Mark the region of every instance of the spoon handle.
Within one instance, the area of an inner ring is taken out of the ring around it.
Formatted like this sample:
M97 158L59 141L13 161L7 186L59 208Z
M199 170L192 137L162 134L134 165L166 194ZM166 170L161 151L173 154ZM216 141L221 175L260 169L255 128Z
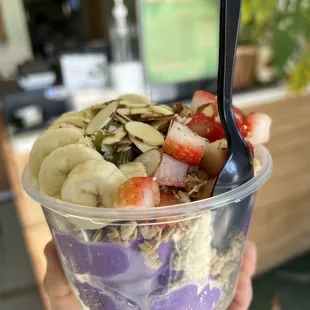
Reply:
M240 134L237 126L230 126L235 123L235 120L232 105L232 95L234 72L235 58L237 46L239 25L241 6L242 0L221 0L220 15L220 39L219 56L218 79L218 89L219 115L227 138L228 146L231 146L231 141L232 137L235 137Z

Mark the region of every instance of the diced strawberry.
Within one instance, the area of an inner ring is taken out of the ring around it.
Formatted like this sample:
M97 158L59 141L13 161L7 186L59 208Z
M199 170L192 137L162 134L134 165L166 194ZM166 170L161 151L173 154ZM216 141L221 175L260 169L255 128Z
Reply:
M263 144L268 142L270 137L270 130L272 122L271 118L268 115L256 112L247 115L245 123L247 127L247 132L248 130L249 134L248 138L253 145Z
M188 164L189 165L198 165L203 155L204 150L205 146L205 139L197 135L186 126L175 121L171 127L166 138L165 142L163 146L163 152L173 157L178 160Z
M178 199L172 194L168 192L160 192L160 207L169 206L175 205L180 203Z
M210 103L217 103L217 98L212 94L208 92L204 91L196 91L194 94L191 105L191 109L192 113L196 113L197 109L201 106Z
M239 122L240 124L244 124L245 122L246 117L244 113L239 109L237 107L233 106L234 113L237 123Z
M209 117L202 113L198 113L191 116L191 120L187 125L190 129L196 133L212 142L221 139L225 137L225 134L221 124L214 121L213 118Z
M196 112L197 113L202 113L207 116L213 119L215 119L218 115L218 108L217 103L207 103L209 104L205 104L199 107L198 108Z
M160 196L158 184L154 180L152 177L136 177L130 179L121 185L119 189L115 205L115 208L119 208L138 207L148 208L157 207L160 202Z
M227 157L227 143L226 139L222 139L211 143L207 143L206 146L203 157L200 164L200 167L205 171L212 177L215 177L219 174L223 167L226 161Z
M207 139L211 142L213 142L217 140L225 138L225 134L223 128L221 124L217 119L217 117L213 118L209 117L202 113L197 113L191 116L191 120L187 125L191 130L195 132L201 136L206 138ZM247 128L240 120L241 119L236 117L236 121L237 125L239 128L243 137L246 137L248 133Z
M155 173L155 177L158 184L164 186L183 186L185 181L189 165L185 163L180 161L179 161L172 157L166 154L163 154L162 160L160 164Z

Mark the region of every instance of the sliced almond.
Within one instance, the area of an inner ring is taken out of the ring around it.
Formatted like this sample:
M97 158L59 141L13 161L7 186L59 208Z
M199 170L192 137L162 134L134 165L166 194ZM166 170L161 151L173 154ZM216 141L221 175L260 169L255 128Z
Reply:
M118 107L119 103L119 101L113 101L105 106L94 118L87 127L86 129L86 133L90 135L101 129L105 126L110 122Z
M128 136L125 137L120 140L120 141L115 144L116 147L121 146L127 145L131 145L132 143L132 142L129 138Z
M155 105L151 105L150 108L152 111L158 114L167 116L172 115L175 113L165 106Z
M146 104L140 103L131 102L126 100L121 100L120 103L120 107L131 108L143 108L149 106L149 104L145 103Z
M159 146L163 144L164 142L164 136L157 130L151 126L147 124L140 122L135 122L134 121L127 123L125 126L125 128L130 135L147 144L155 146Z
M102 144L104 144L111 145L121 141L127 134L127 132L124 128L124 126L122 126L116 130L112 135L108 136L102 140Z
M58 119L52 124L50 128L58 127L61 124L70 124L82 129L85 129L88 125L90 123L90 119L83 117L81 114L79 115L63 116Z
M155 121L160 120L166 119L168 116L163 115L155 113L148 113L146 114L141 114L140 116L140 120L143 122ZM173 115L172 115L168 117L173 117Z
M146 97L135 94L126 94L121 96L117 99L127 101L131 103L148 105L149 103L148 99Z
M169 125L171 118L169 117L167 118L155 121L151 124L152 127L159 131L166 129L170 126Z
M122 108L118 109L118 111L120 114L127 115L136 115L148 113L150 112L149 108L145 107L143 108Z
M153 146L140 141L137 139L133 137L129 136L129 137L133 144L134 143L139 150L144 153L152 149L157 148Z
M136 177L146 177L147 175L146 167L142 163L138 162L132 162L120 166L119 168L124 175L129 179Z
M145 166L147 174L147 176L153 176L155 172L159 166L162 160L162 156L163 156L162 152L158 149L152 149L142 154L134 160L134 162L138 162L143 164Z
M113 116L114 120L119 122L124 125L129 122L131 121L131 119L125 115L121 114L117 111L114 116L114 118Z

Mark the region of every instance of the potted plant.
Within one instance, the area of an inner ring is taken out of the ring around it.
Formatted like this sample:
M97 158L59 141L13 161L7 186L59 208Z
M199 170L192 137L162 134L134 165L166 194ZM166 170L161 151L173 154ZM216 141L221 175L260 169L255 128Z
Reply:
M266 46L258 44L265 32L266 26L270 21L272 17L272 15L278 4L278 0L243 0L239 37L239 43L237 52L234 81L234 88L244 88L252 86L255 80L256 59L258 54L265 55L268 51Z
M284 0L272 19L271 34L271 44L273 52L273 64L279 76L287 78L288 85L290 90L296 93L298 93L307 88L310 82L310 0Z

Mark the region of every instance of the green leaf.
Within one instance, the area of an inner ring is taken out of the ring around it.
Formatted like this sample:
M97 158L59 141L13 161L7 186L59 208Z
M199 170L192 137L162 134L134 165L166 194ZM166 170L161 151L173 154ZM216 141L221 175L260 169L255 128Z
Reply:
M274 63L273 63L275 67L280 74L285 72L285 68L288 61L290 57L294 54L298 47L298 45L294 37L290 35L287 31L281 30L279 28L275 28L273 33L274 35L272 47L274 54Z
M289 74L288 85L290 90L295 93L299 93L303 90L309 85L310 79L310 44L305 50L301 57L300 56L300 61L296 64L295 68L291 71L290 76Z

